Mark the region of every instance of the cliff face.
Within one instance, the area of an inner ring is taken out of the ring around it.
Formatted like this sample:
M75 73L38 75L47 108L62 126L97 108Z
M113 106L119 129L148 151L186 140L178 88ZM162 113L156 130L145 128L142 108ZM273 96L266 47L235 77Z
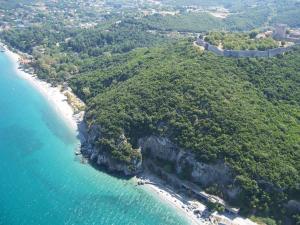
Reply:
M90 155L90 159L98 165L101 166L103 166L109 170L109 171L114 172L122 173L126 176L131 176L141 171L141 161L135 160L137 161L133 161L131 165L127 165L126 163L118 162L120 161L114 159L109 153L98 151L97 149L93 149L93 150Z
M179 176L183 174L188 177L188 179L205 187L212 185L220 185L224 187L231 183L233 179L229 168L222 162L212 165L204 163L198 161L193 153L182 149L178 147L167 138L163 138L155 136L149 136L139 139L138 143L141 155L143 155L143 158L132 160L129 164L116 160L111 153L104 151L102 147L94 144L101 137L100 126L93 126L90 130L84 146L83 151L89 158L93 162L100 166L106 167L109 171L122 173L128 176L134 175L142 171L142 162L146 160L150 160L154 162L160 161L164 163L169 163L173 165L173 170L172 172ZM227 188L227 195L233 198L238 194L238 189L228 190ZM126 139L123 135L120 139L124 141Z
M198 161L193 153L179 148L175 145L167 138L162 138L153 136L142 138L139 140L139 144L142 150L142 154L150 158L158 160L163 160L172 163L174 166L176 171L173 171L179 176L184 172L193 182L201 184L203 186L208 186L212 184L226 185L230 183L232 179L230 171L228 167L224 163L220 162L216 164L211 165L204 163Z
M87 156L92 162L97 164L98 166L102 166L112 172L116 172L121 173L127 176L131 176L136 174L142 171L142 162L141 157L137 157L132 159L129 163L123 162L113 157L111 153L106 151L101 145L96 145L96 141L101 138L101 126L94 126L90 128L85 141L82 146L82 150L83 154ZM118 141L119 146L127 142L126 138L123 135Z

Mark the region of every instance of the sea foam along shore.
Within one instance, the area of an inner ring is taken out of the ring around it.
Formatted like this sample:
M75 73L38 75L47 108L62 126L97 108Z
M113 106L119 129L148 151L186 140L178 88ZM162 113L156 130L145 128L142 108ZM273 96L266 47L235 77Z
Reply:
M79 125L83 119L84 113L83 111L75 114L74 108L68 103L67 98L63 92L62 94L61 87L53 87L48 83L39 79L34 75L27 73L20 69L20 62L19 64L20 55L14 52L9 49L3 44L4 52L9 59L13 62L16 73L22 78L26 80L44 96L55 110L67 123L67 124L71 129L79 134Z

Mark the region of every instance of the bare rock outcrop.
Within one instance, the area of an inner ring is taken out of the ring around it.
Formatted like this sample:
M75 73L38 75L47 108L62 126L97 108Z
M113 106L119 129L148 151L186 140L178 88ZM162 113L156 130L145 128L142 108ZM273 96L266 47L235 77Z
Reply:
M231 173L228 167L223 162L219 162L213 165L208 164L197 161L195 154L189 151L181 149L175 145L167 138L163 138L155 136L150 136L139 139L139 143L143 155L159 160L163 160L168 161L175 164L176 171L173 171L179 176L184 170L193 182L201 184L203 186L208 186L212 184L226 185L231 182L232 178Z

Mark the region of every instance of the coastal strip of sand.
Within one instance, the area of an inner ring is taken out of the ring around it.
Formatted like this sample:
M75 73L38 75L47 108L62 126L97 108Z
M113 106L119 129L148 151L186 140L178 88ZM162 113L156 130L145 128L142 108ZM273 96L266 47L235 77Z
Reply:
M207 212L207 207L203 204L187 196L183 193L176 192L174 188L170 187L162 180L151 173L145 172L139 176L134 179L136 179L136 183L141 184L140 186L147 191L151 193L161 201L168 204L174 208L178 213L178 214L183 216L187 218L190 224L195 225L205 225L214 224L210 220L209 216Z
M206 205L196 199L191 197L186 193L176 189L170 186L164 181L159 178L155 175L146 171L135 178L135 182L144 189L152 193L156 196L162 201L169 204L178 211L179 214L188 218L188 221L193 225L217 225L221 224L226 225L258 225L250 220L241 216L228 213L209 212L209 211Z
M35 75L28 73L22 70L20 66L20 55L14 52L9 49L3 44L4 53L8 57L14 65L15 70L18 75L23 79L27 80L30 84L40 92L51 105L56 112L67 122L67 124L71 129L79 134L80 130L78 125L83 121L84 111L76 112L75 108L71 105L68 99L67 95L75 95L69 90L65 90L60 86L54 87L50 84L37 78Z

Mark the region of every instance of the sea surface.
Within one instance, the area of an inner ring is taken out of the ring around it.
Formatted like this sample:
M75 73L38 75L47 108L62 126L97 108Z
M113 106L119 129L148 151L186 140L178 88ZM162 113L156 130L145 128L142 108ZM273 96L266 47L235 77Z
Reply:
M0 225L47 225L74 224L78 225L107 224L121 225L126 224L138 224L153 225L157 224L172 225L183 225L189 223L174 208L158 199L153 193L149 193L133 184L133 181L116 178L99 171L86 164L82 164L74 154L74 150L79 143L75 134L60 117L40 93L25 80L17 76L16 71L14 71L13 64L5 54L0 53Z

